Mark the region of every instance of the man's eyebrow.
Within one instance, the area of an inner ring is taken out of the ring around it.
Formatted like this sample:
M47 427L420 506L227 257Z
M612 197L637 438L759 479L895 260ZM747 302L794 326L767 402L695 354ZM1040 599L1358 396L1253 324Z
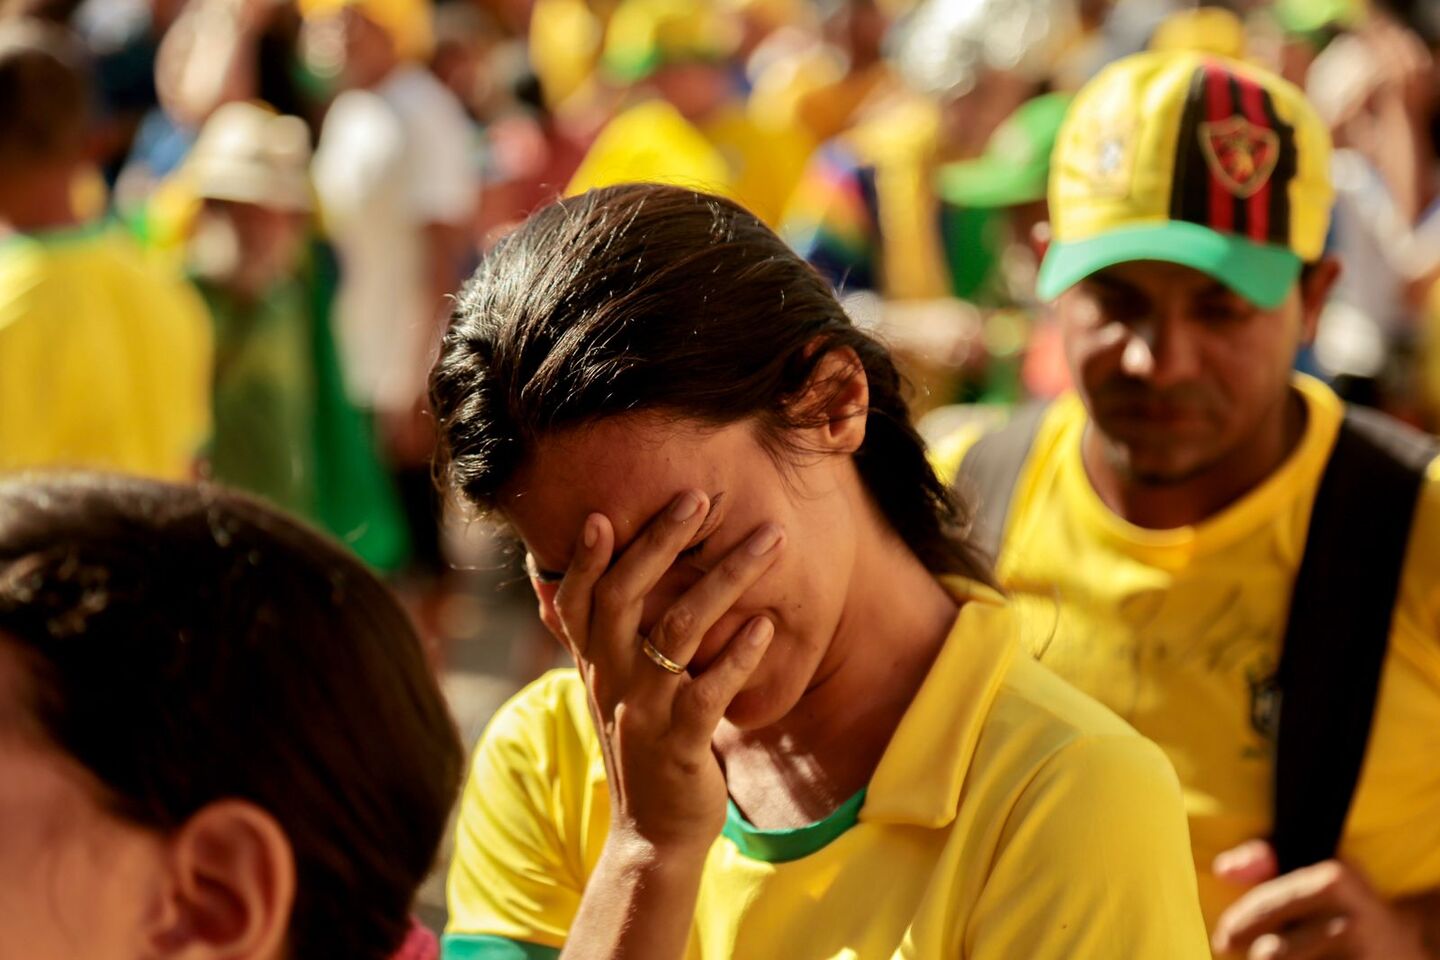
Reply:
M1142 291L1137 287L1120 278L1108 274L1102 271L1086 276L1082 282L1106 288L1111 292L1137 296L1142 295Z
M1223 298L1236 298L1244 300L1245 298L1219 280L1216 280L1198 291L1195 296L1200 299Z
M558 571L540 568L534 558L532 554L526 553L526 565L531 576L543 583L557 583L562 580L565 575L564 571ZM725 491L719 491L709 497L710 506L705 519L692 542L697 541L714 532L715 526L711 524L711 520L715 517L717 508L725 497Z

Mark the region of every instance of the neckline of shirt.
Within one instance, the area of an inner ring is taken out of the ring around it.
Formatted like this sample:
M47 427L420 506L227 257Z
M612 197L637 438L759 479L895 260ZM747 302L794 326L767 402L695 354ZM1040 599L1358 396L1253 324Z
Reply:
M1121 518L1100 498L1086 472L1081 454L1081 440L1089 419L1083 413L1072 420L1061 439L1059 482L1066 501L1076 505L1081 520L1127 552L1162 566L1185 563L1194 556L1218 550L1250 534L1259 526L1286 520L1294 512L1288 509L1296 496L1314 492L1310 478L1319 476L1334 444L1344 410L1338 398L1324 384L1307 375L1296 373L1290 383L1306 405L1307 419L1303 437L1278 469L1254 488L1211 517L1199 523L1168 529L1146 529Z

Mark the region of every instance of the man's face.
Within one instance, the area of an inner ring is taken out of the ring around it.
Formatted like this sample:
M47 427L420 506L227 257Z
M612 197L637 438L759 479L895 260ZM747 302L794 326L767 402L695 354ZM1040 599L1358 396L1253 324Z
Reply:
M1298 284L1278 307L1264 310L1201 271L1165 262L1142 261L1116 265L1087 278L1061 296L1056 304L1072 376L1100 436L1110 467L1132 482L1155 485L1180 483L1214 466L1250 439L1284 401L1297 348L1310 332L1334 267L1317 283Z

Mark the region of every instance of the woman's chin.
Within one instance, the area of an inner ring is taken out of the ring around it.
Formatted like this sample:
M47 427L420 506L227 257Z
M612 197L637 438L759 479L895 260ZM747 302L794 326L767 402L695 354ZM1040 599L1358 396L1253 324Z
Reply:
M771 684L761 682L743 689L731 702L725 713L726 720L733 726L742 730L757 730L779 722L795 705L774 689Z

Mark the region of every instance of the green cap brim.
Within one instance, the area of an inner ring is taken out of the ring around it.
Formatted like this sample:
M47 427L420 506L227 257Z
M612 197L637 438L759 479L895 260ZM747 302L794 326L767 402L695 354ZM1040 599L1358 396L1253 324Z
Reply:
M939 170L936 189L944 200L954 205L975 208L993 208L1013 206L1041 200L1046 196L1048 173L1048 156L1043 164L1015 167L990 156L971 161L948 164Z
M1236 235L1216 231L1201 225L1183 221L1164 221L1114 230L1084 240L1052 243L1047 251L1037 279L1037 293L1042 300L1050 301L1083 279L1110 266L1133 261L1163 261L1190 267L1208 274L1258 306L1269 310L1283 302L1299 276L1302 260L1287 247L1258 243Z

